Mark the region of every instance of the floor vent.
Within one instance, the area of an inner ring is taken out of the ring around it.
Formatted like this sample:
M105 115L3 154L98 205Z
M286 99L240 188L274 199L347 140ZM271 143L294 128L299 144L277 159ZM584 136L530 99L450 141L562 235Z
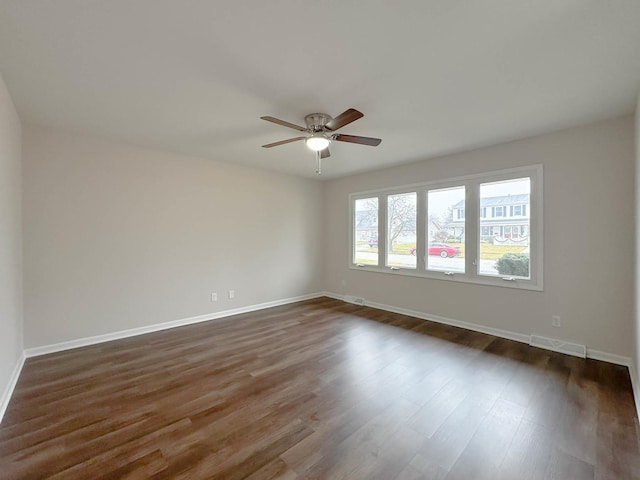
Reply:
M578 357L582 358L586 358L586 346L578 344L567 342L561 340L544 337L541 336L531 335L529 344L531 346L545 349Z

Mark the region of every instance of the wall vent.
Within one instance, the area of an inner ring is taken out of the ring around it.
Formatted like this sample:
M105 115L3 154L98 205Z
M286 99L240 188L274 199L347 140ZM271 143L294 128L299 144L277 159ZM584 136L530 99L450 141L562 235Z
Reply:
M529 345L535 347L541 348L578 357L582 358L586 358L586 346L560 340L535 335L531 335Z
M361 297L357 297L348 295L343 298L346 302L358 305L364 305L365 303L365 299Z

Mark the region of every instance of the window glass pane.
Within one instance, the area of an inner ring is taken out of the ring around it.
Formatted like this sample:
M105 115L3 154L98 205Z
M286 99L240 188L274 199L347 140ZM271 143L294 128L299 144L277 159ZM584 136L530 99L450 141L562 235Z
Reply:
M530 178L522 178L506 181L480 184L480 210L486 208L496 213L491 217L480 217L480 239L478 273L484 275L504 276L524 278L530 278L529 249L529 218L527 214L530 200ZM513 212L510 217L505 216L507 212Z
M465 221L464 217L465 201L465 186L428 191L428 229L426 266L427 270L447 271L464 273L465 269L464 253L465 249Z
M416 268L416 229L417 207L417 194L414 192L409 193L390 195L387 198L387 265L408 268Z
M355 200L355 214L354 237L354 263L361 264L378 265L378 197L362 199Z

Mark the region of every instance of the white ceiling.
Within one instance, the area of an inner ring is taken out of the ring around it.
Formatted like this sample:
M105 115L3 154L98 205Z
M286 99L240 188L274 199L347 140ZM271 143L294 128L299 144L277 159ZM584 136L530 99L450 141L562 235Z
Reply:
M0 0L0 69L23 121L75 130L141 145L305 176L314 177L315 156L300 142L264 150L260 145L296 136L299 132L258 119L267 114L302 125L304 114L323 111L334 116L352 106L366 115L340 132L383 138L377 148L334 142L331 157L325 161L323 179L496 143L633 112L640 79L640 0L405 0L101 0Z

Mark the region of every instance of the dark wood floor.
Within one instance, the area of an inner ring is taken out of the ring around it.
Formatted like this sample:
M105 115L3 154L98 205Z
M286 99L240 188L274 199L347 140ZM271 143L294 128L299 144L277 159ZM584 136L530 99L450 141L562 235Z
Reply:
M7 479L143 479L304 479L640 479L639 431L627 368L556 354L503 339L324 298L36 358L27 361L0 429L0 478Z

